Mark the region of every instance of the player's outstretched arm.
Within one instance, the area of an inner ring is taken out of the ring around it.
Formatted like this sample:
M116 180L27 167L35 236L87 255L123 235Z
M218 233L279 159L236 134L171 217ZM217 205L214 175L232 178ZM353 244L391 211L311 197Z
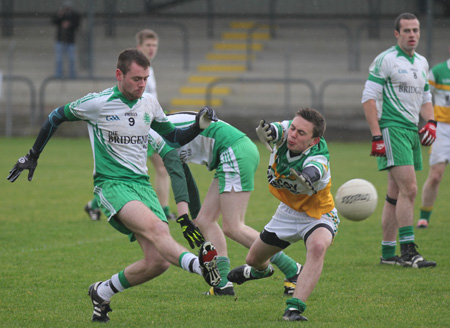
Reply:
M272 147L270 143L271 141L275 140L276 136L276 131L275 127L271 124L266 123L265 120L261 120L259 124L256 129L256 132L259 139L267 149L271 152L273 151Z
M10 182L14 182L19 177L23 170L29 170L28 181L32 181L33 176L35 170L37 166L37 161L40 155L46 144L61 123L67 120L64 113L64 105L54 110L49 116L42 126L37 138L33 146L25 156L21 157L10 171L7 178Z
M195 123L194 123L199 129L203 130L209 127L210 123L214 121L214 122L218 121L218 117L216 115L215 110L207 106L205 106L197 113Z
M196 136L209 126L213 121L219 121L213 109L209 107L205 106L196 114L194 123L187 127L177 128L170 122L164 122L163 124L170 124L172 128L171 132L165 134L161 132L161 124L157 125L152 124L152 128L162 136L165 140L168 145L174 148L178 148L188 143L193 140Z

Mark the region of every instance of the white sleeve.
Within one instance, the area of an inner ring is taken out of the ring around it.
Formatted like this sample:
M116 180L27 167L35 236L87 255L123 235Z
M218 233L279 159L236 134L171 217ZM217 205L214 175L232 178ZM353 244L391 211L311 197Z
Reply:
M370 99L377 100L381 99L382 91L383 91L383 87L381 84L373 82L374 81L367 80L365 84L365 87L363 91L361 103L364 103Z
M422 104L429 103L427 102L432 102L432 96L430 90L426 91L424 91L423 95L423 99Z

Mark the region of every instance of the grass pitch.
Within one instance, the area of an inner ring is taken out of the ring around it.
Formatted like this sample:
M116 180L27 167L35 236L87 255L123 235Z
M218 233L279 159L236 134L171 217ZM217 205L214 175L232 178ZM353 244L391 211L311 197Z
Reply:
M450 327L450 246L448 214L450 210L449 175L444 176L429 228L415 231L419 252L426 258L438 262L438 267L431 269L414 269L382 266L378 264L381 248L381 229L380 218L386 190L387 175L376 170L375 159L369 157L370 143L329 143L333 186L333 193L344 182L353 178L362 178L371 181L377 189L379 198L377 210L369 219L358 223L341 218L338 235L327 254L321 279L307 302L308 307L305 314L311 321L301 323L283 322L281 318L284 311L286 299L283 295L283 275L278 271L270 278L235 286L237 297L209 297L201 294L209 289L200 276L189 274L173 266L164 274L150 282L116 295L112 300L111 327L271 327L300 325L317 327ZM35 138L0 138L0 170L3 176L0 180L0 327L85 327L91 324L92 307L87 292L88 286L95 281L104 280L141 257L141 251L137 243L129 243L126 237L117 232L108 224L103 216L101 222L91 222L83 210L84 205L92 196L92 157L88 139L52 138L41 157L32 183L27 181L27 171L12 185L5 177L18 158L26 153L33 143ZM274 212L279 202L268 192L265 174L269 153L258 143L261 155L255 190L252 195L247 212L247 224L260 231ZM203 198L213 175L203 167L191 165ZM229 239L228 245L232 268L243 264L247 250ZM428 154L424 148L424 171L417 173L419 189L415 213L415 223L420 205L421 188L428 172ZM286 253L302 264L305 259L305 250L302 241L287 248ZM171 233L178 241L189 248L176 222L170 222Z

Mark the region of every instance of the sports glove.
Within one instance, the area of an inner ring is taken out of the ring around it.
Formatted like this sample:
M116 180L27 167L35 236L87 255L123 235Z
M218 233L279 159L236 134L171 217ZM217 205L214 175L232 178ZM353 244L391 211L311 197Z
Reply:
M437 122L433 120L429 120L426 125L419 130L419 133L421 144L425 146L430 146L432 145L436 138L436 132Z
M317 192L313 186L311 177L307 174L305 172L301 172L294 169L295 168L290 168L290 172L294 175L298 182L300 182L303 186L312 191L315 193L317 193Z
M215 122L218 121L218 117L216 115L215 111L211 108L207 106L205 106L198 112L196 116L195 125L202 130L207 129L213 120Z
M10 171L8 176L7 178L10 182L14 182L20 175L23 170L28 169L29 171L28 177L28 181L31 181L33 177L34 172L37 165L37 160L39 156L33 149L29 149L31 150L24 156L18 159L17 163L14 166Z
M189 218L188 214L184 214L177 219L176 222L180 224L181 228L184 238L188 241L191 248L194 249L196 244L197 247L201 246L204 241L205 241L204 237L199 230Z
M381 135L377 135L379 136L373 136L372 139L372 149L370 155L370 156L381 157L385 157L386 155L386 151L384 142Z
M259 139L270 152L274 151L273 150L270 144L270 141L273 141L276 135L275 127L274 127L270 124L266 124L265 120L261 120L259 124L256 129L256 132Z

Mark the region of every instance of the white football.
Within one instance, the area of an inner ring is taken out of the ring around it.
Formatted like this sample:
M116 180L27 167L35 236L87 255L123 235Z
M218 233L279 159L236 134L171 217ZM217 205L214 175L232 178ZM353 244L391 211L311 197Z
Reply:
M361 221L366 219L375 211L377 204L377 191L373 184L366 180L362 179L353 179L344 183L337 191L335 197L335 206L341 216L353 221Z

